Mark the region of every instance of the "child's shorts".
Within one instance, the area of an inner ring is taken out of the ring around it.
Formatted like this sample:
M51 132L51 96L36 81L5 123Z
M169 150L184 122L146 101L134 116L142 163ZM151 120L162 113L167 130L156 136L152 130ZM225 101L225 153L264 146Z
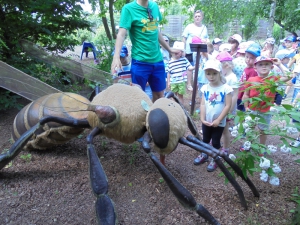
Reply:
M257 111L255 111L251 110L251 114L257 116L258 116L264 119L265 120L259 123L258 124L258 128L261 130L265 130L269 129L272 116L271 114L264 113Z
M169 85L171 86L171 91L175 93L177 93L181 95L184 95L186 92L186 83L184 82L180 82L182 83L177 83Z

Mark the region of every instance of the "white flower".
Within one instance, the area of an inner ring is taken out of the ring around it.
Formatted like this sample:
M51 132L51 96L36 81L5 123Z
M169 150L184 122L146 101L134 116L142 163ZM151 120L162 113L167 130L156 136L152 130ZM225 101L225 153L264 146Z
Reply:
M237 157L233 154L229 154L229 158L232 160L235 160L236 158Z
M231 133L232 136L235 137L237 136L238 132L237 130L233 130Z
M245 131L245 133L251 132L251 128L246 128Z
M271 153L273 153L277 151L277 147L272 145L269 145L267 146Z
M266 159L268 158L262 157L260 159L260 165L259 166L263 169L265 170L269 168L270 166L270 160Z
M285 153L291 152L291 148L290 147L286 147L284 144L283 146L281 146L280 150Z
M253 120L258 121L261 119L259 117L254 117L256 118Z
M287 134L293 134L298 133L298 132L297 128L293 127L287 127Z
M249 122L253 120L252 119L250 116L248 116L245 118L245 122Z
M260 180L264 181L262 182L267 182L268 180L268 175L265 170L262 170L262 173L260 173Z
M276 114L279 110L274 107L271 107L270 110L272 112L276 112Z
M276 164L273 164L273 168L272 168L274 173L280 173L281 172L281 168Z
M276 177L272 176L269 181L270 184L275 186L279 186L280 182L278 177Z
M246 141L243 145L244 150L248 150L246 151L250 150L251 146L251 142L250 141Z
M244 129L246 129L250 126L249 125L248 123L244 123L242 124Z

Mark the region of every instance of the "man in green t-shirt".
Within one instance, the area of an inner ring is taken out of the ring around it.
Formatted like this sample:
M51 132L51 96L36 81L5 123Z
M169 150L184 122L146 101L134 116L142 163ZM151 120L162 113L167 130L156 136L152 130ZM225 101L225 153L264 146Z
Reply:
M119 56L119 54L128 31L132 44L132 53L131 55L132 59L131 68L132 82L138 84L145 90L146 83L148 82L153 92L153 102L159 98L163 97L166 86L166 81L164 64L160 50L160 44L171 53L177 53L177 50L171 50L169 46L165 41L158 29L159 21L161 21L162 17L157 4L154 2L146 0L136 0L125 5L122 9L120 24L115 47L115 53L111 67L111 73L113 73L117 70L122 68Z

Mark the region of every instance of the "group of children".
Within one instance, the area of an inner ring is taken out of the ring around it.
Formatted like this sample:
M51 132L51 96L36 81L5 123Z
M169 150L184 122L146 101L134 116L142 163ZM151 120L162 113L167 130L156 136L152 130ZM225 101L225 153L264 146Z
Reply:
M286 58L291 56L292 50L288 51L288 54L284 54L277 58L271 58L273 52L269 48L261 49L259 44L251 42L240 46L241 39L238 35L234 35L230 38L231 44L231 49L227 46L218 45L220 53L214 59L210 59L204 64L203 69L207 82L206 84L199 84L203 87L199 90L202 94L200 109L200 117L202 124L203 142L210 143L214 148L219 149L224 152L229 153L230 136L229 129L229 120L226 114L235 114L236 109L244 111L246 110L265 119L265 123L258 126L261 133L260 138L260 143L265 145L267 138L264 131L270 128L271 115L267 113L270 109L273 101L275 105L281 105L281 95L267 90L264 94L267 99L271 102L260 102L258 105L246 100L259 96L260 92L256 88L251 89L250 87L257 83L268 84L268 80L287 82L291 79L297 80L297 76L299 76L297 60L298 56L294 57L295 63L294 75L290 76L287 72ZM246 64L238 80L234 71L236 61L241 65L242 59ZM205 153L202 153L193 161L196 166L208 161L208 157ZM212 172L218 167L212 158L207 167L207 171ZM290 144L296 147L300 147L300 141L298 139ZM223 145L221 148L221 139L223 135ZM244 151L244 147L241 147L240 151ZM293 65L293 59L289 62ZM271 72L275 75L270 76ZM265 45L270 44L267 41ZM294 103L297 100L293 99Z
M263 101L258 105L251 104L247 99L259 96L259 91L255 89L249 89L251 82L265 84L267 79L276 81L280 80L285 82L291 79L294 84L299 84L300 68L300 53L295 55L288 42L285 49L276 52L273 47L276 41L272 38L268 38L264 44L264 48L262 50L259 44L252 42L242 42L242 38L238 33L229 38L229 44L223 44L219 38L214 39L212 44L208 43L208 52L201 55L198 83L199 83L200 107L200 117L202 125L203 142L210 143L215 148L229 154L230 141L229 122L228 114L235 114L235 110L248 110L252 113L264 118L267 123L257 126L261 132L260 139L260 144L266 144L267 137L264 132L269 126L271 118L270 114L265 113L270 111L271 105ZM195 68L185 57L184 52L184 42L174 41L173 49L181 50L169 58L163 53L166 71L167 88L175 93L183 103L183 96L186 92L186 88L187 74L192 72ZM278 93L274 93L266 91L265 96L275 101L275 104L280 105L283 96ZM194 164L199 165L208 161L208 156L203 153L194 159ZM211 159L206 171L213 172L217 167L215 161ZM295 87L294 102L300 96L300 92ZM294 64L293 76L287 76L287 72ZM296 147L300 147L300 139L290 144ZM287 37L286 42L294 41L294 39ZM223 135L223 146L221 146L221 139ZM166 42L170 40L164 36ZM272 71L274 75L268 76ZM201 42L201 39L194 40ZM276 58L272 58L275 54Z

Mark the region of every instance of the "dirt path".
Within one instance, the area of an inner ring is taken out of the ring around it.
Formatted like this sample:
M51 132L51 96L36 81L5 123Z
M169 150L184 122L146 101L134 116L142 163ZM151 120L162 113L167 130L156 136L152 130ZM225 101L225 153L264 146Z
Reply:
M10 167L3 169L0 173L0 224L14 224L18 225L35 224L96 224L94 208L95 197L93 195L89 184L85 137L89 130L87 130L83 137L77 138L68 143L46 151L24 151L15 159ZM224 185L224 177L219 177L220 169L212 173L206 172L206 165L198 166L193 166L193 159L197 156L197 152L180 144L176 150L166 158L166 165L169 170L194 196L197 201L205 206L220 223L226 225L249 224L267 224L278 225L287 224L292 214L288 212L296 206L289 199L295 188L300 185L299 164L293 162L298 156L278 152L271 157L282 166L283 172L279 175L281 184L278 188L260 181L258 174L251 178L261 194L259 199L254 197L248 187L238 178L238 182L242 185L249 209L245 211L240 205L236 191L229 185ZM187 225L208 224L194 212L183 208L177 201L165 183L160 181L160 175L148 157L140 148L138 142L131 145L126 145L98 136L95 141L98 155L107 174L109 182L109 194L115 203L119 221L121 225L144 224L164 224L169 225L174 224ZM0 113L0 148L2 152L12 146L9 140L14 117L18 111L13 110ZM271 137L268 142L277 145L278 137ZM241 143L237 143L232 148L232 153L236 153ZM200 130L200 124L198 120L197 124Z

